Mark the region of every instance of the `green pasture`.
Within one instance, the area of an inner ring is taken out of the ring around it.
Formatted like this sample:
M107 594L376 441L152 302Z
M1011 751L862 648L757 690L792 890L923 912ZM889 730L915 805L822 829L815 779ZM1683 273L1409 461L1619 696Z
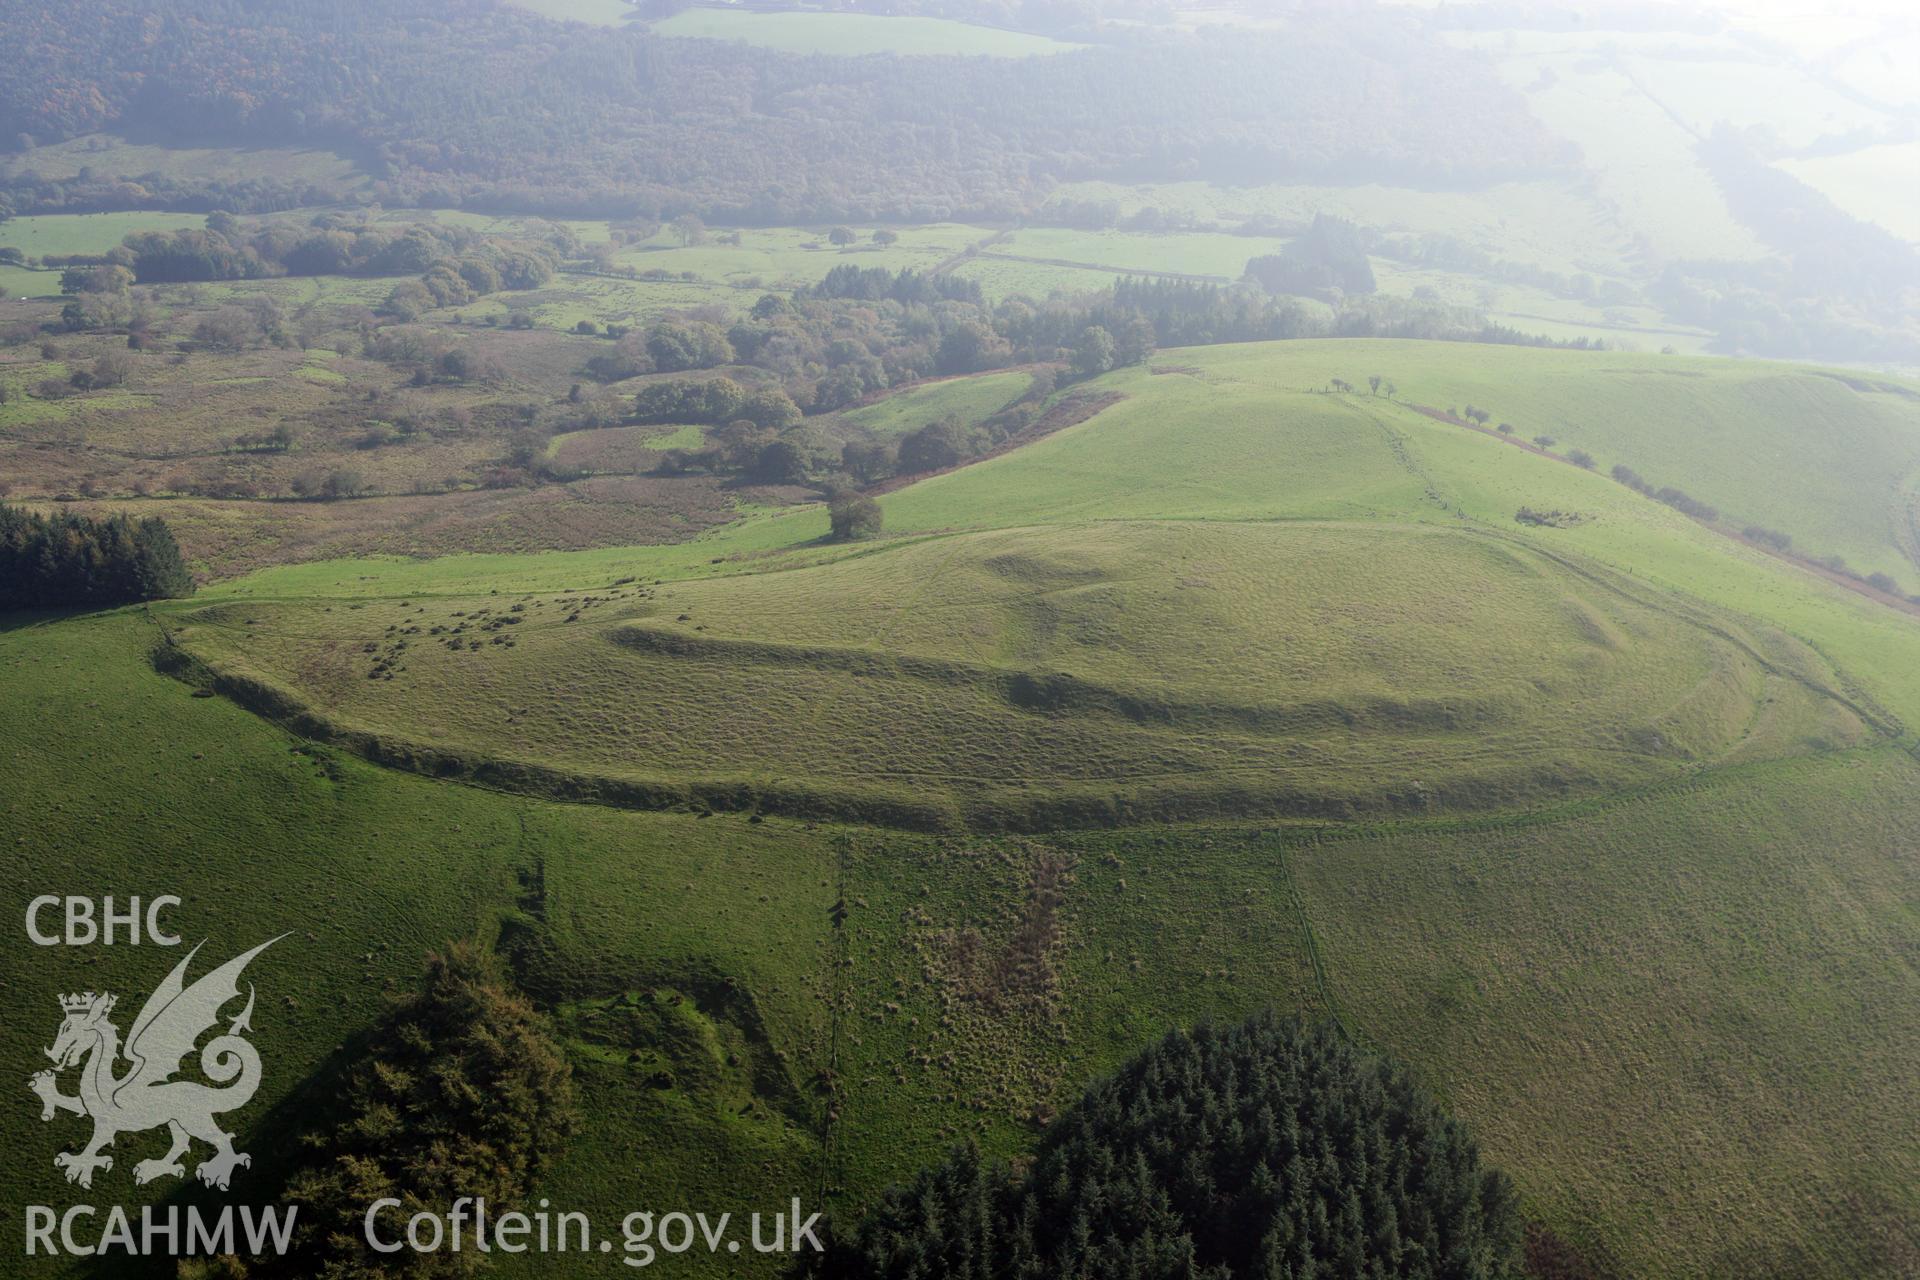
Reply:
M789 52L851 56L886 53L913 55L1026 57L1067 52L1078 46L1037 35L944 19L831 12L783 12L765 13L694 7L648 25L659 34L675 37L734 40ZM582 0L542 0L542 4L573 6Z

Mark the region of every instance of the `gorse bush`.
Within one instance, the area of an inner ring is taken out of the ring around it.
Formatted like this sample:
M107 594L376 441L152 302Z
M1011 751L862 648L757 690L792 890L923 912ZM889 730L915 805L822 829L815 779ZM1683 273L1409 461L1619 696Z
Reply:
M1051 1130L1022 1174L965 1149L886 1196L868 1218L836 1236L814 1268L820 1276L962 1280L1072 1276L1230 1279L1379 1276L1493 1280L1521 1276L1521 1224L1512 1187L1504 1175L1481 1164L1474 1141L1395 1067L1355 1049L1335 1031L1263 1015L1239 1027L1176 1032L1093 1088Z
M154 516L138 521L122 514L104 520L64 513L43 516L0 505L0 608L108 606L190 595L194 586L173 536L164 521Z

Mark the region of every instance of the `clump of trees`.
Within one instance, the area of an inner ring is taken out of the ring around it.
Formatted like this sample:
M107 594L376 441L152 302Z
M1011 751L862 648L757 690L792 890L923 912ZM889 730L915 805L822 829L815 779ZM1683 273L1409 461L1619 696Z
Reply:
M124 514L102 519L67 513L41 515L0 505L0 609L85 606L100 607L191 595L194 585L169 527L157 516L136 521Z
M761 416L770 420L765 425L799 418L798 410L789 397L776 389L765 389L750 395L741 384L725 376L701 380L682 380L652 383L642 388L635 396L634 419L639 424L724 424L740 419L754 420Z
M1037 1276L1375 1276L1516 1280L1522 1273L1522 1225L1513 1188L1505 1175L1483 1164L1472 1137L1392 1064L1357 1050L1335 1031L1263 1015L1242 1026L1176 1032L1088 1092L1050 1129L1030 1163L1017 1170L966 1148L887 1195L866 1219L837 1232L812 1274L847 1278L915 1276L927 1280L996 1280Z
M138 283L198 282L290 276L341 275L374 276L418 275L421 279L407 283L403 297L451 306L497 290L534 288L550 279L560 250L573 246L564 228L537 228L531 235L509 238L424 221L389 225L342 213L324 213L302 222L290 219L240 220L227 212L210 213L205 228L135 233L100 259L101 266L125 268Z
M362 1057L346 1075L331 1115L304 1138L301 1165L289 1182L287 1198L300 1209L296 1247L286 1260L289 1275L384 1276L392 1273L393 1259L371 1252L362 1231L368 1204L388 1196L401 1200L400 1219L424 1209L442 1213L461 1196L482 1197L501 1209L525 1201L537 1178L550 1168L574 1121L571 1070L550 1021L514 988L497 956L470 944L458 944L428 959L421 990L391 1008L372 1029ZM444 1261L417 1274L456 1274L437 1268L462 1260L447 1254ZM411 1265L425 1267L435 1255L422 1255Z
M419 386L452 383L498 383L505 380L505 371L497 360L467 344L456 342L439 330L413 325L389 325L370 332L365 339L363 351L367 358L412 370L412 385Z
M1374 293L1378 287L1367 254L1367 237L1360 227L1341 219L1320 213L1302 236L1290 242L1280 254L1254 258L1246 264L1245 277L1271 293L1323 297Z
M858 494L840 496L830 503L829 510L832 538L837 541L851 541L866 540L879 536L883 527L883 510L872 498Z
M821 282L807 291L807 295L815 298L931 304L943 301L964 302L979 306L984 304L984 294L978 281L951 275L936 275L905 269L896 273L880 267L864 268L849 264L833 268Z

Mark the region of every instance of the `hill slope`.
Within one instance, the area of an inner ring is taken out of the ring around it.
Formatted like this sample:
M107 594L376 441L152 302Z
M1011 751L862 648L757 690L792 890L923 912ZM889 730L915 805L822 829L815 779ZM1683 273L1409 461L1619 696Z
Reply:
M1920 846L1920 619L1748 546L1598 474L1377 397L1315 390L1382 371L1406 398L1445 409L1482 349L1382 343L1302 343L1163 354L1160 368L1102 380L1125 401L1033 445L887 494L880 542L831 545L819 507L751 516L688 544L534 555L338 561L271 569L143 614L18 621L0 635L0 842L22 891L84 847L101 892L162 860L177 869L186 929L232 940L295 929L273 987L271 1113L244 1119L259 1151L426 945L477 932L561 1022L592 1115L545 1195L611 1218L639 1203L758 1209L796 1194L848 1214L964 1136L1007 1156L1030 1146L1036 1121L1173 1024L1277 1007L1328 1016L1411 1066L1516 1177L1527 1213L1618 1274L1901 1276L1920 1258L1910 1055L1919 1038L1913 849ZM1510 395L1605 400L1625 367L1687 370L1703 403L1776 373L1703 363L1522 352L1500 368ZM154 661L248 698L307 730L416 771L469 773L492 790L416 778L295 737L153 670ZM14 982L31 1010L75 983L72 958L35 950ZM20 1201L47 1194L56 1135L34 1126L6 1187ZM1788 445L1792 413L1746 419L1757 445ZM711 813L727 806L807 809L822 821ZM679 807L676 813L553 801L552 793ZM26 1016L12 1035L24 1059L44 1024Z

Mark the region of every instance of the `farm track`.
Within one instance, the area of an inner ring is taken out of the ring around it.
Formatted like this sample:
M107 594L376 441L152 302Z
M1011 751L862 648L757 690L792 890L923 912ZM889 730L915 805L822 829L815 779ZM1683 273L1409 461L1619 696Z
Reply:
M1288 844L1282 840L1277 851L1278 873L1301 935L1319 997L1326 1014L1347 1037L1363 1044L1372 1044L1355 1026L1344 1012L1334 991L1324 958L1307 909L1292 872L1292 861ZM1316 836L1306 840L1307 847L1318 850L1321 840Z
M1013 234L1013 228L1004 228L983 240L967 246L957 253L943 260L929 271L929 276L937 278L949 274L959 266L982 254L993 245L1004 242Z

